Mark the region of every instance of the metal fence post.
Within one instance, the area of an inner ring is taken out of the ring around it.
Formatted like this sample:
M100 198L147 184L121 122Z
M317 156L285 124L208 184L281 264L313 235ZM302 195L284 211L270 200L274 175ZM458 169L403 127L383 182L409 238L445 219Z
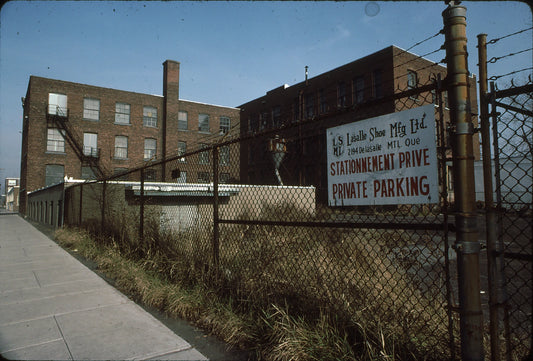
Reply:
M104 179L102 186L102 199L101 218L101 232L104 232L105 228L105 217L106 197L106 187L107 183Z
M471 114L469 100L468 67L467 69L466 7L457 5L457 1L450 1L448 8L442 12L444 24L447 70L447 80L449 89L450 118L452 129L452 149L454 173L455 204L456 210L455 222L456 226L456 245L459 289L461 348L462 360L484 360L483 337L483 324L480 293L480 268L479 261L480 245L478 241L477 218L475 200L473 138L474 128L471 119Z
M495 361L500 360L499 323L499 306L498 293L499 281L498 260L496 256L497 248L497 239L498 235L496 211L495 212L493 197L493 179L490 137L489 105L488 96L487 56L486 41L487 34L478 34L478 55L480 106L480 123L482 142L483 172L486 226L487 258L489 293L490 342L491 348L491 359Z
M143 167L140 171L140 207L139 228L139 237L140 243L144 243L144 169Z
M83 196L83 185L80 185L79 189L79 210L78 225L81 226L82 222L82 214Z
M219 150L216 145L213 149L213 260L216 268L219 264L219 196L218 191L219 181L218 172L219 154Z

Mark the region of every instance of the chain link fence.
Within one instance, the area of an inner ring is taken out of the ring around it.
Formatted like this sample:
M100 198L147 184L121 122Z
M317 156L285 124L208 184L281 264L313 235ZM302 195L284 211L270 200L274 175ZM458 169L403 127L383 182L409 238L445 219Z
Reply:
M65 224L85 226L93 230L102 242L110 242L127 254L140 259L159 254L157 269L165 271L167 277L184 284L208 283L213 290L234 300L237 307L246 312L257 311L276 305L289 308L291 314L313 318L322 313L330 314L352 334L354 347L379 349L384 354L400 354L405 358L453 359L458 350L458 326L455 255L449 244L449 169L446 165L450 152L447 134L447 110L443 95L445 90L437 79L428 79L427 84L358 106L358 111L345 118L345 123L389 112L406 110L425 104L434 104L439 180L439 200L436 204L333 207L327 205L327 183L325 146L328 118L318 118L296 123L284 123L276 129L220 139L216 143L161 161L148 161L143 168L118 174L102 182L81 184L66 189ZM245 170L242 166L244 156L250 166ZM333 114L337 119L344 114Z
M500 315L503 319L503 327L499 332L504 335L506 359L525 359L531 352L533 282L532 277L533 233L532 208L533 182L533 168L532 164L533 152L533 84L530 76L524 85L515 85L513 81L507 89L497 90L493 82L489 95L491 106L494 155L494 185L498 227L498 246L492 257L501 264L501 272L493 287L497 289L502 308Z

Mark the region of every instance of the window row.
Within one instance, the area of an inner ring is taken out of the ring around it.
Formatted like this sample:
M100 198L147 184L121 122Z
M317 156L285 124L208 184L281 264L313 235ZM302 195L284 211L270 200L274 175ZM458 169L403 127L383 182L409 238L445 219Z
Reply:
M83 119L87 120L100 121L100 100L88 98L84 98L84 102ZM115 105L115 124L131 124L131 105L126 103L117 102ZM143 126L150 127L157 127L158 119L158 112L157 108L150 106L143 106Z
M210 117L208 114L200 113L198 116L198 131L203 132L209 133L211 128L210 127ZM226 134L230 131L231 127L231 121L229 117L225 116L221 116L219 119L219 134L222 135ZM184 111L178 111L178 130L189 130L188 112Z
M65 148L64 131L56 128L48 128L47 133L47 143L46 152L65 153ZM91 157L99 157L98 138L98 133L83 132L83 155ZM123 159L128 159L128 136L115 136L114 158ZM148 160L156 157L157 140L152 138L144 138L144 159Z
M64 131L56 128L48 128L47 139L47 152L61 153L65 153L65 148ZM98 140L98 133L93 133L85 132L83 142L83 154L95 158L99 157ZM128 136L115 136L114 155L114 159L128 159ZM157 153L157 140L152 138L144 138L144 160L149 160L155 158ZM227 166L230 162L230 150L229 146L222 146L219 151L220 165ZM198 160L200 164L210 164L210 160L209 151L203 151L198 154ZM187 146L186 142L178 141L177 148L177 152L178 156L185 155L187 151ZM208 144L200 143L200 148L208 148ZM182 163L186 161L185 157L179 159Z
M67 96L63 94L49 93L48 104L48 114L63 116L67 116ZM83 105L83 119L87 120L100 121L100 100L93 98L84 98ZM131 105L123 102L115 102L115 124L131 124ZM158 108L151 106L143 106L143 126L150 127L158 127ZM210 115L202 113L198 115L198 131L203 132L210 132ZM178 116L178 130L189 130L188 112L184 111L179 111ZM221 135L229 132L231 127L230 117L224 116L219 117L219 132Z
M230 146L223 146L219 148L219 165L226 166L230 165ZM202 165L210 164L210 154L209 150L198 153L198 160L199 164L204 164ZM178 156L182 156L186 154L187 150L187 146L186 142L178 141ZM200 149L209 148L209 144L201 143L199 145ZM186 158L184 157L178 159L181 162L186 162Z
M332 100L331 92L335 93L336 104L333 108L343 108L351 105L363 103L366 95L368 91L365 87L365 77L362 75L353 78L351 83L343 80L336 84L336 89L330 89L320 88L315 92L310 92L297 97L293 99L292 104L287 104L286 120L290 122L297 122L303 119L309 119L319 114L325 114L332 110L331 104ZM272 127L275 128L282 126L282 110L280 105L274 107L269 111L265 111L258 114L253 114L248 117L248 130L252 131L261 130ZM369 94L372 99L383 98L383 90L382 69L377 69L372 72L370 76L371 85Z

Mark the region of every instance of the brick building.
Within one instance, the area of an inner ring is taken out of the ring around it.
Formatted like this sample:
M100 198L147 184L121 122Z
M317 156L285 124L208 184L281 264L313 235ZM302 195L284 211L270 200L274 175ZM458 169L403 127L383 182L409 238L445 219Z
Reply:
M179 99L179 86L180 66L179 62L168 60L163 63L163 96L137 93L33 76L30 76L26 97L22 99L24 109L20 185L20 213L26 213L26 193L59 182L66 176L78 179L91 179L105 177L141 166L151 160L162 159L191 152L211 143L226 134L239 133L239 109ZM182 164L179 182L209 182L212 166L201 161L197 164ZM171 181L171 171L163 165L146 171L144 179L152 181ZM227 178L238 178L238 159L230 159L225 168L221 166L220 172Z
M441 75L442 90L439 94L445 107L444 120L448 122L446 82L446 68L428 60L394 46L390 46L377 52L309 79L291 86L285 85L269 91L263 96L241 105L241 136L252 137L255 141L241 144L241 181L250 184L278 184L281 178L284 185L313 185L319 188L316 195L323 200L327 186L326 161L326 129L339 125L437 102L437 89L429 89ZM272 155L273 147L279 147L276 137L283 140L281 147L286 153L279 169L280 177L276 177ZM469 79L471 112L476 126L477 105L476 80L472 75ZM417 88L426 90L401 99L396 95ZM479 160L479 140L477 135L474 140L474 149ZM261 132L269 133L262 137ZM449 168L451 174L451 162Z

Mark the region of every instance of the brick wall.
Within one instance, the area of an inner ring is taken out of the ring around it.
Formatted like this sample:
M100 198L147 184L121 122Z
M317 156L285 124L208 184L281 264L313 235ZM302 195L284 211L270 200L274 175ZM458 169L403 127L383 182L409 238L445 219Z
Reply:
M157 149L157 159L176 155L178 141L185 141L189 150L196 150L198 143L211 143L219 141L219 116L229 117L232 125L237 125L237 135L240 114L239 109L206 104L183 100L179 100L179 62L167 61L163 64L164 70L163 84L164 96L150 95L64 81L31 76L24 104L24 116L21 167L21 213L25 213L26 192L45 187L46 165L63 165L65 175L79 180L82 176L82 163L71 146L65 141L65 152L47 152L47 128L57 126L47 123L47 106L49 92L67 95L68 121L79 144L83 146L84 133L96 133L100 167L107 175L112 175L117 168L135 168L145 164L144 157L145 138L156 139ZM100 103L99 120L88 120L83 118L85 98L98 99ZM116 124L115 119L116 102L130 104L130 124ZM115 158L115 136L126 136L128 140L128 155L126 159ZM157 127L143 125L143 106L149 106L157 109ZM198 113L210 114L210 132L198 132ZM187 131L178 131L178 110L187 111L189 116L189 126ZM162 164L157 171L157 180L163 180ZM238 156L232 160L233 168L238 168ZM166 169L166 179L170 179L170 169Z

